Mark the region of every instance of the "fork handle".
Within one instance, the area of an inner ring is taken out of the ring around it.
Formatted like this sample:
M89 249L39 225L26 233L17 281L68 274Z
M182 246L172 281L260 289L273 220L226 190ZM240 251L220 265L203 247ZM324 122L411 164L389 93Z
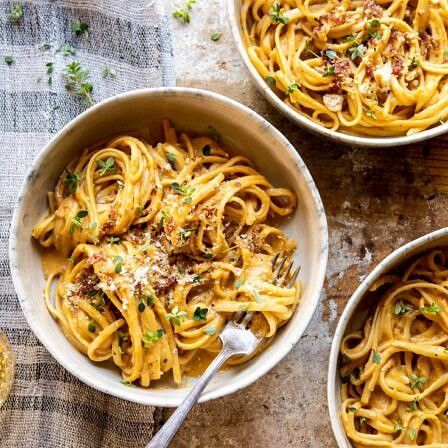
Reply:
M164 448L168 447L171 441L177 432L193 406L198 400L202 392L219 369L229 358L236 354L236 353L229 348L224 346L220 353L219 353L209 366L204 373L198 380L190 392L182 403L165 423L163 426L146 447L147 448Z

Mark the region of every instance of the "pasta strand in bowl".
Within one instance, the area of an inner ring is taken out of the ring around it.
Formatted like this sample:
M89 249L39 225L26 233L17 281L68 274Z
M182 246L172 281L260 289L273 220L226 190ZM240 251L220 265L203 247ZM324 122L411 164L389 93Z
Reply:
M448 6L446 2L387 0L325 1L281 0L243 0L240 12L242 31L249 59L268 85L291 107L314 122L329 129L359 136L380 137L409 136L443 123L448 115L448 53L447 20Z
M146 387L170 371L175 382L181 383L183 373L191 370L204 351L212 356L220 350L219 332L236 311L255 311L253 330L270 341L278 329L289 320L300 299L300 282L291 288L276 286L270 261L275 253L291 254L297 245L274 225L276 218L291 215L296 205L296 196L287 189L274 187L252 167L250 160L242 156L231 156L221 144L207 136L178 135L167 119L163 124L164 141L153 145L139 138L127 135L114 138L103 147L86 150L66 167L49 199L50 213L34 227L33 236L44 247L69 257L69 261L48 270L45 297L47 307L71 343L92 360L99 362L110 360L120 368L125 382L137 382ZM56 279L57 284L52 301L52 284ZM243 363L248 358L239 358L232 362Z

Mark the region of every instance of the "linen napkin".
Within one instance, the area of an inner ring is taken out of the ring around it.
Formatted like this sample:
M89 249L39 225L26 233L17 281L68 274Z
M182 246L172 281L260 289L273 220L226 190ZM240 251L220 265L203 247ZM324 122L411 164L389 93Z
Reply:
M30 330L23 316L11 280L7 251L10 221L18 190L29 166L38 152L55 132L87 107L89 100L85 92L95 101L135 88L175 85L171 46L167 18L161 9L163 1L125 0L29 0L20 2L0 0L0 326L12 344L17 364L15 382L11 395L0 411L0 447L5 448L48 448L139 447L149 441L160 416L160 411L114 398L96 391L83 384L56 363ZM70 91L66 89L67 81L62 72L73 61L78 61L83 74L82 81L92 85L80 89L77 85Z

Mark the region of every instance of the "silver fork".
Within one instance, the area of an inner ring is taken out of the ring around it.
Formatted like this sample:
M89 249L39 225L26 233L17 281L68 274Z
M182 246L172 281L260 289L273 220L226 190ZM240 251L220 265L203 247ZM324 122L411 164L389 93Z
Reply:
M177 432L193 406L198 400L202 392L219 369L228 359L236 355L250 355L256 348L262 340L262 338L257 338L248 327L252 319L253 313L247 313L239 312L234 315L234 320L228 322L219 336L222 342L222 349L203 374L198 380L190 392L182 403L171 416L160 430L145 448L167 448ZM295 283L298 277L300 271L300 267L293 271L294 262L292 261L285 267L288 260L287 256L280 258L280 254L276 254L271 262L276 284L281 285L287 284L287 287L292 287Z

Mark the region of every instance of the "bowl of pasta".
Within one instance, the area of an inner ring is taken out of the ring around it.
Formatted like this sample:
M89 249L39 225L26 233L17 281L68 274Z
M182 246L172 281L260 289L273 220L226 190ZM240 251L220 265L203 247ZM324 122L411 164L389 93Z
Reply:
M448 403L446 396L448 349L448 229L444 228L421 237L403 246L386 257L364 280L350 299L340 319L333 340L330 357L328 381L328 403L333 431L339 447L344 448L367 446L378 447L398 447L413 446L440 447L448 445Z
M22 187L11 227L10 249L11 271L20 302L30 327L56 360L82 381L98 390L139 403L158 406L177 406L220 349L219 333L235 312L254 312L252 330L264 338L265 343L254 357L233 359L201 397L203 401L229 394L250 384L274 366L298 341L317 306L325 274L328 248L326 218L320 198L309 172L297 152L277 130L251 110L222 96L196 88L143 89L119 95L93 106L63 128L40 153ZM286 255L303 267L298 280L292 287L280 287L272 274L271 260L277 252Z
M446 12L443 3L384 1L367 0L354 2L316 2L277 0L227 0L229 18L235 42L251 78L258 89L274 107L296 124L318 135L351 145L379 147L397 146L417 142L445 133L448 129L445 120L448 115L448 65L447 38L448 26L444 19Z

